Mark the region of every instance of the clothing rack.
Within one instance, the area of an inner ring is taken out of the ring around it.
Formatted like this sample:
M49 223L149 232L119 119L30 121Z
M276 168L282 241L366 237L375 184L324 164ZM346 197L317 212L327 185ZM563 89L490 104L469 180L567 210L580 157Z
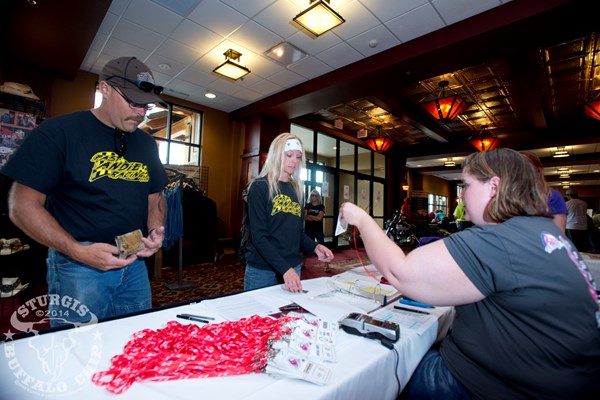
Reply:
M196 284L190 281L183 281L183 232L181 236L178 240L178 281L174 283L165 284L166 287L172 290L178 290L191 288L196 286ZM178 185L179 189L179 203L182 207L183 199L182 201L184 183L187 179L186 175L177 170L169 168L165 168L166 171L171 174L169 186L172 185Z

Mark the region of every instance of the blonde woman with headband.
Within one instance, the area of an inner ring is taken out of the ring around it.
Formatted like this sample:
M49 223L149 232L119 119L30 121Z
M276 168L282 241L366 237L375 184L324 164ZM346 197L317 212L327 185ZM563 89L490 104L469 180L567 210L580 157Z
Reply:
M266 161L261 172L250 184L248 190L248 213L251 238L247 246L244 288L248 290L274 285L283 281L284 288L292 292L302 292L302 286L300 278L303 253L315 253L320 260L327 261L333 259L333 252L323 245L315 243L303 233L303 184L300 178L300 173L305 164L305 155L302 142L298 137L290 133L282 133L273 140L270 146Z

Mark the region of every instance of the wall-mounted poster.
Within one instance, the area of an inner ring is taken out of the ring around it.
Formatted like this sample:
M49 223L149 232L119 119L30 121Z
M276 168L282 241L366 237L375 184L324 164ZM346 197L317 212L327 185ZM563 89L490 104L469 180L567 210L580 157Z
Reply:
M35 126L36 119L34 114L0 108L0 172L15 151L16 151L27 135Z

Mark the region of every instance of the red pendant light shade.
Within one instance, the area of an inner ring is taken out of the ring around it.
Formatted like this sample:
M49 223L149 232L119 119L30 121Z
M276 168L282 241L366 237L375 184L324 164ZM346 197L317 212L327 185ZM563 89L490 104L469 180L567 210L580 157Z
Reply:
M476 136L469 138L470 143L476 148L480 151L485 151L493 149L497 147L500 141L499 138L488 130L487 131L487 126L483 126L482 131Z
M449 122L455 118L468 108L468 103L457 94L453 94L445 97L445 88L448 86L449 82L444 80L439 82L440 90L436 99L421 103L422 107L435 118L443 122Z
M597 101L586 102L584 108L585 113L589 116L596 119L600 120L600 100L595 100Z
M390 139L386 137L378 137L376 138L372 138L365 140L365 141L370 148L374 151L379 152L384 152L388 149L393 145L393 141Z
M366 139L365 142L372 150L378 152L383 153L389 149L394 143L389 137L381 132L381 126L378 126L374 135Z

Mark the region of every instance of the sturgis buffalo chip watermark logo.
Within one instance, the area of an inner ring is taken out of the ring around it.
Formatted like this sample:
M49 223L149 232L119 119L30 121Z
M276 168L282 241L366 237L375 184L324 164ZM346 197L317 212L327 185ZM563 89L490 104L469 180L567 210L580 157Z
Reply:
M101 334L98 329L97 318L85 305L70 297L49 294L36 297L24 303L11 315L10 324L12 329L5 332L6 340L0 346L0 351L4 357L0 356L0 399L20 399L57 398L70 396L91 384L91 376L97 371L101 356ZM61 330L50 335L40 335L39 330L50 325L54 326L65 326L76 329ZM30 334L17 340L14 336L21 333Z

